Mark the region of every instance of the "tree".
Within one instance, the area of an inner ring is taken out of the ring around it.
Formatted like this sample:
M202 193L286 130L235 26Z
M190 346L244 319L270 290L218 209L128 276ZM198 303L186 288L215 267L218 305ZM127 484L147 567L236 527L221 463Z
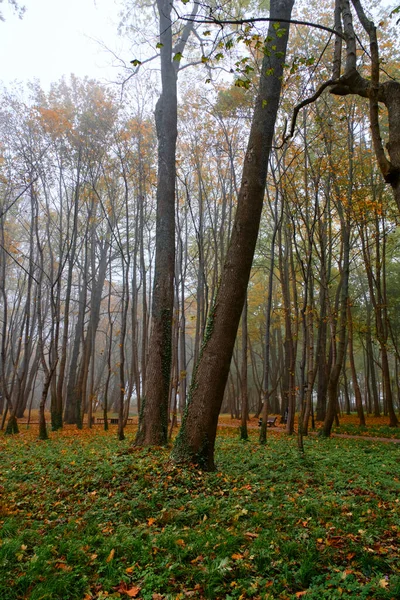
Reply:
M173 459L178 462L195 462L207 470L214 470L214 450L218 416L221 406L237 332L245 298L258 232L264 197L269 155L272 143L282 85L283 69L290 27L279 25L279 19L290 19L294 0L276 0L271 3L271 16L275 21L269 25L264 51L259 86L244 165L237 209L228 250L226 256L220 283L214 303L211 308L200 357L192 379L188 402L181 428L172 453Z
M354 94L369 99L369 117L374 149L378 165L386 182L391 185L397 205L400 211L400 83L392 78L380 83L380 75L381 69L376 27L373 21L369 20L366 15L360 0L351 0L359 21L368 37L370 54L370 77L366 78L361 75L357 60L356 35L353 24L353 18L349 0L335 0L335 28L341 35L336 36L334 61L333 66L333 79L337 81L331 85L331 93L338 95ZM388 141L386 145L389 157L387 157L382 140L379 110L379 102L386 106L388 114ZM341 74L341 57L343 36L346 44L346 61L343 74Z
M168 404L170 384L172 347L172 322L174 298L175 246L175 193L176 171L177 109L177 76L180 60L193 26L191 22L186 23L176 44L174 44L172 25L172 3L168 0L156 0L159 19L159 42L161 65L162 92L156 105L155 116L158 144L157 218L156 235L156 250L149 354L146 372L146 385L140 413L138 430L135 441L135 445L155 445L166 444L168 440ZM196 14L198 6L195 2L192 14Z

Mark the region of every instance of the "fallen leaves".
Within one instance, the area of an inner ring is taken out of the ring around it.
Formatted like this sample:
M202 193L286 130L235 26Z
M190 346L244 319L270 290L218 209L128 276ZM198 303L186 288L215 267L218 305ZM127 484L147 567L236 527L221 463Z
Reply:
M133 586L129 588L127 587L125 582L123 582L116 588L118 592L124 594L129 597L134 598L135 598L139 595L141 588L140 586L136 585Z
M113 548L110 552L106 560L106 563L110 563L113 559L115 554L115 549Z
M258 533L250 532L245 532L244 536L251 539L255 539L259 537L259 535Z
M398 467L398 455L376 446L367 461L355 451L355 442L343 440L328 448L317 439L308 439L309 464L300 464L291 440L271 441L267 447L260 448L256 441L243 447L237 441L235 431L221 432L219 451L224 472L201 475L198 470L167 466L168 450L135 451L135 457L108 438L87 440L68 431L59 433L55 450L51 444L23 447L19 438L10 442L0 436L0 444L8 444L0 477L9 508L15 511L18 530L16 541L7 521L3 522L2 551L13 545L7 572L2 581L17 581L20 574L30 568L32 585L38 585L43 572L66 581L79 572L89 581L85 600L110 597L163 600L170 594L173 598L202 598L214 572L221 582L220 598L245 594L250 598L278 597L277 590L286 589L282 598L315 598L321 589L343 589L343 596L358 597L368 585L370 597L395 597L394 582L379 565L398 564L400 531L394 518L398 511L398 482L392 478ZM316 544L312 567L316 575L313 592L297 580L296 586L290 587L302 562L304 549ZM376 569L373 579L363 572L361 557ZM38 553L32 556L32 532L37 536ZM45 558L39 543L53 549ZM370 481L378 482L368 494ZM67 562L64 548L67 541L69 552ZM31 478L26 483L23 478L26 471ZM122 583L116 588L110 581ZM67 438L72 440L66 451Z
M139 586L135 586L125 591L124 593L128 596L132 598L133 598L137 597L139 593L141 588Z

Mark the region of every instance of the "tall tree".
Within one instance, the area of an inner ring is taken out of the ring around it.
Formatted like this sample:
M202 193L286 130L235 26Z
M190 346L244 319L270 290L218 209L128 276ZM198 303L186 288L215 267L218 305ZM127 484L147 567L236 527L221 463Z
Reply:
M294 0L272 0L270 16L273 21L269 26L264 51L259 86L244 165L235 219L216 298L210 314L199 361L192 379L188 404L180 431L173 450L172 456L175 461L194 462L209 470L214 470L214 450L219 411L221 407L232 355L249 279L259 227L264 198L269 155L272 143L282 85L283 69L289 33L287 22L290 18ZM279 19L286 21L278 26Z
M180 60L193 27L193 22L187 22L175 45L173 36L172 19L173 3L168 0L156 0L159 20L159 39L162 91L156 106L155 115L158 144L157 219L156 232L156 250L149 352L146 374L146 386L140 412L139 425L135 443L139 445L154 445L166 444L168 440L168 405L171 367L172 345L172 323L174 296L175 246L175 190L176 168L177 112L177 76ZM194 17L198 9L195 2L193 12Z

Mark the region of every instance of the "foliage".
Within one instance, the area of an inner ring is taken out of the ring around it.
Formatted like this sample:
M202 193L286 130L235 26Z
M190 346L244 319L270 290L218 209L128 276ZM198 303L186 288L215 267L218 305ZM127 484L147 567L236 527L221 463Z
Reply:
M294 440L270 435L267 447L256 444L256 431L250 430L250 442L239 442L235 428L225 428L217 442L218 472L209 474L168 464L168 449L129 449L130 439L118 443L113 432L78 432L67 427L48 442L35 441L38 432L26 429L18 436L0 438L3 463L0 478L1 503L0 556L0 595L2 599L74 599L138 597L145 600L182 597L203 598L333 598L389 600L400 594L399 547L400 526L399 507L398 448L394 445L341 439L323 440L313 438L306 440L306 458L300 458Z

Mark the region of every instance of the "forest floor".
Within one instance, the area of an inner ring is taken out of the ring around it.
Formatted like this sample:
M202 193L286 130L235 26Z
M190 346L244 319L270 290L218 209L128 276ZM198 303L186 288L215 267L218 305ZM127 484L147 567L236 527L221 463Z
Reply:
M340 425L332 429L332 437L341 437L351 439L361 439L373 441L400 443L400 428L392 428L387 425L388 417L366 417L367 427L359 427L358 418L354 415L343 415L340 419ZM235 419L228 415L222 415L219 419L219 427L235 427L239 429L241 424L240 419ZM286 433L286 425L280 422L281 418L278 415L278 425L267 429L271 432ZM250 417L247 424L249 429L258 429L258 418ZM317 423L315 430L309 429L309 435L317 435L322 423ZM297 415L295 421L295 433L297 433Z
M398 445L370 441L309 436L305 441L305 455L298 454L296 439L269 429L267 446L259 445L256 427L249 428L250 440L240 442L236 428L220 427L215 455L219 471L212 473L176 466L169 461L169 448L133 449L134 425L128 425L124 442L117 441L115 424L106 433L101 426L79 431L72 425L50 435L49 441L38 441L38 426L21 427L21 433L13 437L0 435L0 600L86 600L110 598L137 598L142 600L251 598L255 600L324 599L349 599L392 600L400 598L400 458Z

